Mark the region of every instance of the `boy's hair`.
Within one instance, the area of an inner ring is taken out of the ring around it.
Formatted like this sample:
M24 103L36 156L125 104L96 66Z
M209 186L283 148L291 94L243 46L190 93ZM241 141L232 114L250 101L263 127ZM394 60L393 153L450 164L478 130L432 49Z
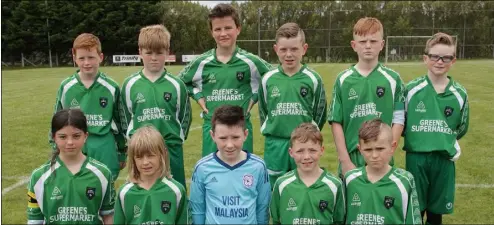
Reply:
M79 35L78 35L74 41L73 43L72 54L75 55L77 49L84 49L89 50L93 48L96 48L98 54L102 53L102 48L101 43L98 37L90 33L83 33Z
M304 31L299 27L300 26L296 23L289 22L291 23L286 23L279 27L276 33L276 37L275 38L276 42L277 42L279 38L287 38L287 39L291 38L295 38L300 35L302 43L305 43L305 36Z
M212 20L216 18L222 18L230 16L234 21L237 28L241 27L240 26L240 22L237 10L230 4L229 4L222 3L218 4L212 9L208 15L208 21L210 29L212 29Z
M392 134L391 127L380 119L378 118L374 118L376 119L369 120L364 122L361 126L358 133L359 137L359 141L363 141L363 143L367 143L373 141L377 141L378 138L383 131L384 131L388 132L390 140L391 142L392 140Z
M137 168L134 157L141 157L145 155L151 155L153 154L157 156L161 159L161 173L160 178L166 177L171 179L170 159L169 153L161 133L152 126L145 126L136 130L136 131L132 136L128 144L128 160L129 164L128 173L128 179L130 182L137 183L140 179L140 173Z
M425 54L429 54L429 50L434 46L438 44L443 44L449 46L454 46L455 51L453 52L453 56L456 56L456 47L455 43L450 35L449 35L445 33L439 32L435 34L426 42L425 53Z
M212 117L212 130L214 133L216 124L223 124L229 126L238 126L242 128L244 130L246 129L244 112L243 111L242 107L238 106L228 105L224 105L215 109L215 110Z
M367 35L371 35L377 32L381 32L382 35L384 35L383 30L383 26L381 22L376 18L372 17L366 17L359 19L353 28L353 35L363 36Z
M318 127L315 125L311 123L302 123L299 125L292 131L290 141L290 146L294 146L292 145L297 141L301 143L306 143L307 141L311 141L318 144L323 145L323 137Z
M160 24L155 25L151 25L141 28L140 33L138 39L138 47L141 49L147 49L156 52L160 51L164 49L169 52L171 35L165 26Z

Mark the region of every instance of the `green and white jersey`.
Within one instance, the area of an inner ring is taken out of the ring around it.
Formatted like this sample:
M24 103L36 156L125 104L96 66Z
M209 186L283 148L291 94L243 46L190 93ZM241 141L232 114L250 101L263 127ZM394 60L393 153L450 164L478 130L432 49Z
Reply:
M257 103L259 85L262 75L270 70L272 66L259 57L240 48L236 47L232 57L226 64L217 60L215 49L211 49L200 56L190 63L180 72L179 76L187 86L189 93L196 101L203 97L206 103L209 113L203 116L204 119L210 120L215 109L220 106L227 104L241 106L246 113L251 99Z
M270 205L270 213L272 218L273 224L343 224L345 217L345 202L344 187L341 180L325 170L316 182L309 187L306 186L300 178L296 169L277 179L273 189L272 198Z
M64 109L77 108L83 111L87 119L88 129L89 135L105 136L111 132L114 136L119 150L124 150L126 143L125 136L120 126L123 116L122 107L120 101L120 89L117 83L103 72L98 72L92 85L87 89L81 81L77 70L73 75L62 81L57 93L54 109L55 113ZM50 132L49 137L49 141L53 149L57 149Z
M304 65L303 65L299 72L291 76L286 75L281 66L265 74L262 79L261 87L259 90L259 108L262 134L284 138L290 138L292 131L300 124L306 122L311 122L319 127L320 131L326 122L327 110L327 102L323 82L321 77L318 73Z
M421 214L414 179L412 174L402 169L393 167L385 176L373 184L368 180L365 166L348 171L345 176L346 186L347 215L346 220L346 224L422 224Z
M57 157L55 164L50 167L50 161L33 171L28 186L28 205L27 210L28 224L103 224L101 216L113 214L115 192L110 170L103 164L89 157L84 161L79 172L72 174L60 159Z
M339 74L336 79L334 84L332 101L330 102L328 120L329 124L335 122L341 124L343 128L347 149L349 153L357 150L358 136L358 130L363 122L376 118L380 118L390 126L395 123L403 125L405 120L404 115L404 85L400 75L396 72L379 63L367 77L362 76L353 66Z
M128 124L126 135L129 139L135 131L139 128L150 124L160 131L167 143L182 144L187 137L191 121L191 108L187 91L185 84L179 79L166 71L163 72L162 76L153 82L146 78L141 70L126 78L122 87L122 100L126 117L126 124Z
M142 188L137 184L129 182L121 186L117 196L115 207L114 224L144 224L148 225L171 224L190 224L189 220L186 190L181 184L173 179L167 179L166 177L157 180L155 184L148 190Z
M465 88L448 76L450 80L443 93L438 94L435 90L427 75L415 79L407 84L406 99L406 123L404 136L405 138L404 150L411 152L423 152L442 151L454 161L458 159L461 153L460 147L457 141L465 135L468 129L469 123L469 110L468 97Z

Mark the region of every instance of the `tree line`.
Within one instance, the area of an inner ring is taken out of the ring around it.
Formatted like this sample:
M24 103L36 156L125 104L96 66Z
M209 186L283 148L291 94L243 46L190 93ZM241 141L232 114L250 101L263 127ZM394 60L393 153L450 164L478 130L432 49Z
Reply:
M307 55L312 61L353 61L355 56L349 45L352 35L351 31L355 22L361 17L372 16L379 18L383 22L385 36L429 36L440 31L458 36L458 53L461 58L494 58L494 2L490 1L282 1L249 1L240 3L233 1L233 5L239 10L242 27L242 31L238 38L241 47L271 61L276 60L272 47L276 29L285 22L296 22L304 29L310 48ZM180 1L48 1L30 0L32 1L2 1L2 62L18 62L21 53L36 59L46 59L50 48L53 56L63 65L71 63L70 50L74 39L79 33L90 32L98 36L102 43L106 63L111 63L111 56L115 54L137 54L137 39L140 28L147 25L160 23L165 25L171 33L171 53L177 55L177 61L181 60L181 54L199 54L215 46L210 34L207 19L209 8L194 2ZM425 41L410 39L401 39L394 42L403 46L422 45ZM260 39L264 41L244 41Z

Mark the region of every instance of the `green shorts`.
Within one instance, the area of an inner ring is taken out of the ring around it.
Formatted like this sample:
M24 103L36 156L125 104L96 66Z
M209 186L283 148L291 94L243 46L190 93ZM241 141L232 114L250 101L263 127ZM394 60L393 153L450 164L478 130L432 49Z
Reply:
M186 184L184 167L183 150L183 144L179 143L167 143L166 146L167 146L170 157L170 166L172 177L186 188Z
M118 158L117 147L114 136L111 132L106 135L96 135L90 134L88 137L82 150L84 154L102 163L107 166L110 170L112 174L112 178L115 180L118 176L120 171L120 166Z
M355 166L357 168L367 165L366 164L364 157L361 154L359 150L358 149L353 151L352 151L349 155L351 161ZM342 174L342 170L341 163L339 163L338 170L338 175L343 181L344 179L344 174ZM392 156L390 164L392 167L394 164L394 159Z
M290 157L289 152L290 143L290 139L281 138L270 136L265 136L264 155L264 160L267 167L270 181L272 188L275 182L279 177L292 170L297 168L293 158Z
M203 126L202 141L202 157L203 157L217 150L217 147L210 134L211 126L211 121L209 120L204 120ZM246 127L248 130L248 135L243 145L243 149L251 153L253 152L253 137L252 124L249 118L246 121Z
M435 214L451 214L453 210L455 191L455 163L447 158L445 155L438 152L416 153L406 152L406 168L414 177L421 211L427 210Z

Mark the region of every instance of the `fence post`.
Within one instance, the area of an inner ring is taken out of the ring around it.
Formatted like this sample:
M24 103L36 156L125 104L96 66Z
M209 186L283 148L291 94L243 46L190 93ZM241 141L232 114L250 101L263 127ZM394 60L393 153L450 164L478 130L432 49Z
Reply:
M21 64L23 68L24 66L24 56L22 52L21 54Z

